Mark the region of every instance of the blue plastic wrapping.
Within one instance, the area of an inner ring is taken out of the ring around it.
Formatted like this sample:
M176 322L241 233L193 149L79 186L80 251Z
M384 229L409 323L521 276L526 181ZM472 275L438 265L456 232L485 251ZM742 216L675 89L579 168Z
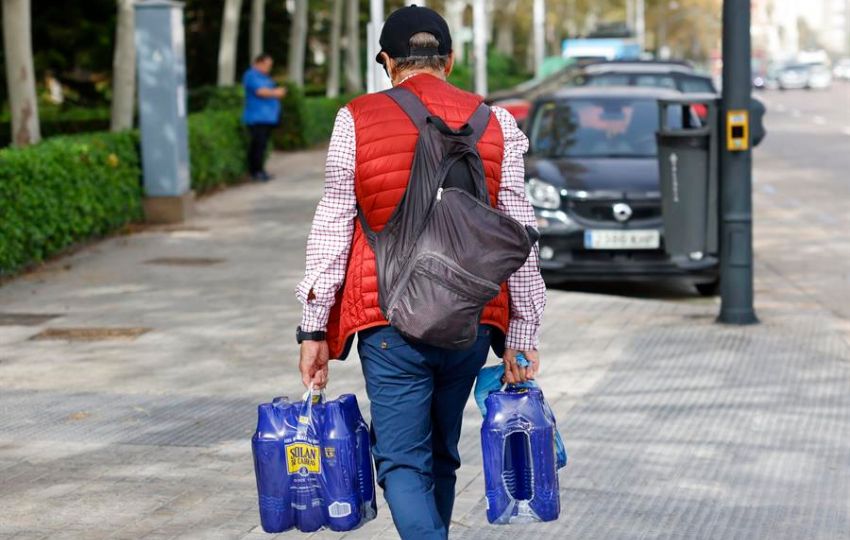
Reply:
M327 402L321 394L308 392L302 401L293 403L286 398L275 398L272 402L259 405L257 430L252 440L261 524L264 530L270 533L283 532L294 527L303 532L313 532L324 527L336 531L351 531L376 516L374 476L368 429L360 413L355 396L348 394Z
M505 386L502 380L504 373L504 366L500 364L496 366L486 367L481 369L477 378L474 393L475 400L484 417L487 413L486 398L492 393L500 390ZM555 449L558 469L565 467L568 461L568 455L561 435L557 428L557 424L555 420L554 414L544 398L544 406L546 410L546 414L551 416L555 425ZM540 388L533 379L525 383L514 385L515 388Z
M495 524L519 523L537 521L551 521L557 519L560 509L559 488L555 452L555 426L553 417L545 411L543 395L539 388L522 388L510 387L505 390L491 393L486 399L487 412L481 430L488 522Z
M481 369L475 389L475 398L484 417L481 434L487 506L487 518L490 523L501 524L556 520L560 511L559 486L557 469L566 465L567 454L557 430L554 416L538 386L532 381L518 385L503 385L504 366ZM517 357L522 368L528 365L524 358Z

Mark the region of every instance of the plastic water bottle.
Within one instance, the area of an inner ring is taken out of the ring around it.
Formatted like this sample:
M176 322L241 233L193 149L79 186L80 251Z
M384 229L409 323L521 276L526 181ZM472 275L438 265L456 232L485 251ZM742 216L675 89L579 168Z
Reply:
M325 515L325 522L330 529L336 531L349 531L360 525L362 502L358 487L355 425L343 410L343 404L338 400L326 402L324 409L324 418L322 438L322 472Z
M263 404L258 407L258 425L252 440L252 446L259 499L260 520L263 530L269 533L283 532L293 527L295 523L293 514L291 493L286 472L285 446L283 441L285 430L285 416L286 408L291 406L283 398L277 398L271 403Z
M311 410L304 404L289 409L288 424L296 427L286 436L287 468L292 496L296 527L303 532L314 532L325 526L324 503L321 482L321 442L314 426L321 426L324 415L324 405L318 402L311 405Z
M351 394L344 394L338 398L346 415L353 424L356 438L356 444L358 487L362 504L361 513L365 521L373 519L377 513L375 478L371 453L371 445L369 428L362 416L355 395Z
M555 428L552 416L546 413L542 392L536 388L509 388L505 391L492 393L486 399L487 414L481 429L488 521L499 524L536 521L549 521L557 519L560 510L559 491L555 452Z

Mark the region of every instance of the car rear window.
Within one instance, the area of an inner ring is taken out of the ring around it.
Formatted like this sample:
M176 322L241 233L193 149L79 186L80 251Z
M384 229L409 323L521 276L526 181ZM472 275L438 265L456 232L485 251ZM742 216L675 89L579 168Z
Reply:
M676 84L674 78L668 75L656 75L647 74L643 75L636 75L634 86L645 87L663 88L672 89L676 89Z
M626 74L604 74L600 75L589 76L584 83L588 86L600 87L613 86L628 86L630 83L630 77Z
M709 80L697 77L681 77L680 82L681 87L678 89L684 93L716 93L713 85Z
M532 152L547 157L601 158L606 157L654 157L657 151L655 134L658 128L659 115L657 102L653 99L620 97L579 98L561 102L547 102L538 107L530 126ZM674 113L669 115L671 127L681 127L682 115Z

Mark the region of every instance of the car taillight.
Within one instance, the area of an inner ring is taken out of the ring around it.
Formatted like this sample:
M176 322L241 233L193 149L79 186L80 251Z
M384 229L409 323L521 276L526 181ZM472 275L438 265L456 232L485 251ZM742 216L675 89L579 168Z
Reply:
M708 115L708 109L706 105L702 104L692 104L692 109L700 119L706 119Z

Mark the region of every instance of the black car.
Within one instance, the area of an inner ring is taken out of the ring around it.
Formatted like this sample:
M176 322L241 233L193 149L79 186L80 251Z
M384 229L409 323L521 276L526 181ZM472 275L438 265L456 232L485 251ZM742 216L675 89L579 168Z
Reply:
M630 60L628 61L587 61L574 63L543 79L528 81L512 89L492 93L487 99L488 103L501 106L513 114L520 123L526 121L528 112L533 101L539 97L544 96L564 88L584 86L602 87L615 86L628 86L665 88L689 94L698 94L717 93L712 79L708 76L697 73L689 63L681 61Z
M575 73L571 86L630 86L664 88L674 90L688 94L698 94L717 93L714 83L709 76L698 73L688 63L648 61L613 61L587 65L582 70Z
M541 270L548 281L651 280L666 277L685 277L691 280L702 294L715 294L718 281L718 260L713 254L694 253L687 257L672 258L665 253L656 140L659 119L658 99L680 97L681 93L655 88L582 87L563 90L535 101L526 127L531 146L526 159L526 191L535 210L541 235L540 246ZM683 108L680 114L670 114L671 127L681 127L683 121L691 125L699 125L692 112Z

